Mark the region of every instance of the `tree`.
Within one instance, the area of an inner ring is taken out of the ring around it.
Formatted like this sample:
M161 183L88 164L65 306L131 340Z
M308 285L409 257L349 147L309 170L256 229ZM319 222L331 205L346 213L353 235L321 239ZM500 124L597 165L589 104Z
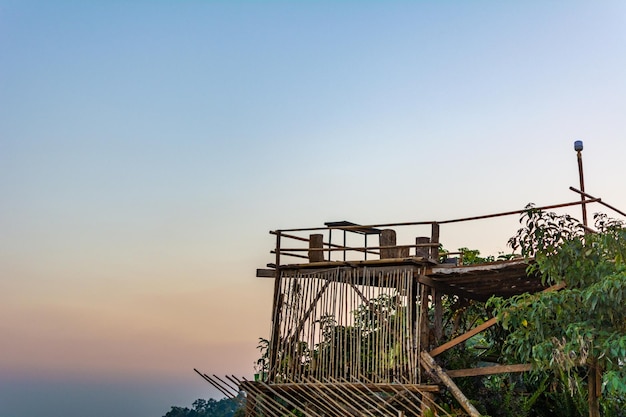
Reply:
M192 403L192 408L172 406L170 411L166 413L164 417L234 417L243 415L244 409L242 405L245 400L243 393L240 393L238 397L233 399L222 398L221 400L209 399L210 400L198 399Z
M497 308L500 325L510 332L504 346L504 353L521 362L531 362L536 369L550 369L565 378L571 391L582 391L586 385L590 417L600 417L600 409L623 409L626 396L626 370L624 364L626 357L626 229L623 223L599 214L595 216L596 233L591 232L570 216L542 212L530 206L520 220L526 224L509 242L514 250L520 248L523 256L535 258L528 271L540 273L545 284L565 283L565 288L559 291L525 294L505 300L497 299L491 301ZM601 393L606 395L601 401Z

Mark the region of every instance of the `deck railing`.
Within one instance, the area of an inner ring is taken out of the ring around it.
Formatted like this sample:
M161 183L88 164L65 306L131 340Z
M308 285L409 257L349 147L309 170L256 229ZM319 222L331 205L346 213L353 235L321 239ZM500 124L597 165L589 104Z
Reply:
M276 248L270 252L275 255L275 263L267 265L274 268L289 264L298 264L298 262L285 262L286 258L304 260L299 264L312 262L353 261L358 260L420 257L434 262L438 262L440 245L439 234L442 225L480 220L521 214L530 210L547 210L594 203L599 203L625 216L626 214L605 203L599 198L594 198L571 187L573 191L584 194L588 198L583 201L577 201L477 216L438 221L403 222L362 225L346 221L328 222L322 227L282 229L269 232L276 237ZM405 238L409 227L414 234L416 243L406 244L396 244L396 232L400 230ZM348 244L358 235L363 236L363 244ZM371 237L378 236L379 245L372 245ZM339 234L340 242L336 241Z

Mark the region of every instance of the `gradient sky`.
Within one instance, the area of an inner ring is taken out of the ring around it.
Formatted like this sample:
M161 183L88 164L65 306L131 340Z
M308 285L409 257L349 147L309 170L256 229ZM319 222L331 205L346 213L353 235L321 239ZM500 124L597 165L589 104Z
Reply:
M457 218L522 208L528 203L549 204L578 199L567 187L579 184L573 140L583 140L587 192L625 209L626 147L626 1L586 1L58 1L0 0L0 415L10 417L37 415L44 409L50 417L161 416L173 405L189 406L194 399L218 395L191 370L196 367L208 373L252 376L258 338L269 334L272 281L255 279L255 269L273 261L271 229L321 226L325 221L350 220L364 224ZM452 250L467 245L490 255L504 250L518 223L516 219L441 230L444 245Z

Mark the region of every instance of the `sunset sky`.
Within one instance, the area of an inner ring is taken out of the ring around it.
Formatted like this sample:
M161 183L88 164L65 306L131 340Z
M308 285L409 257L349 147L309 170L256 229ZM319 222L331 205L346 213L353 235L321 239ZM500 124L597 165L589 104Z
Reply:
M626 210L626 3L622 1L138 1L58 1L0 0L0 416L17 417L46 414L51 417L163 416L172 405L189 406L195 398L221 397L192 370L252 377L258 338L269 335L272 281L255 279L255 270L273 261L271 229L321 226L325 221L348 220L364 224L448 219L519 209L531 202L541 205L577 200L568 187L579 185L574 140L583 140L586 190L613 205ZM517 218L442 229L442 243L451 250L465 245L490 255L507 250L506 241L518 228Z

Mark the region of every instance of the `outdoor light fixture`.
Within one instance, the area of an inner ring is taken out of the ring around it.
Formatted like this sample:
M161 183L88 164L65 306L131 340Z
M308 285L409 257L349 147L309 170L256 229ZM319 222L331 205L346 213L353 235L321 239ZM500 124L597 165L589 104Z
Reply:
M583 142L579 140L578 140L574 142L574 147L575 151L579 152L583 150Z

